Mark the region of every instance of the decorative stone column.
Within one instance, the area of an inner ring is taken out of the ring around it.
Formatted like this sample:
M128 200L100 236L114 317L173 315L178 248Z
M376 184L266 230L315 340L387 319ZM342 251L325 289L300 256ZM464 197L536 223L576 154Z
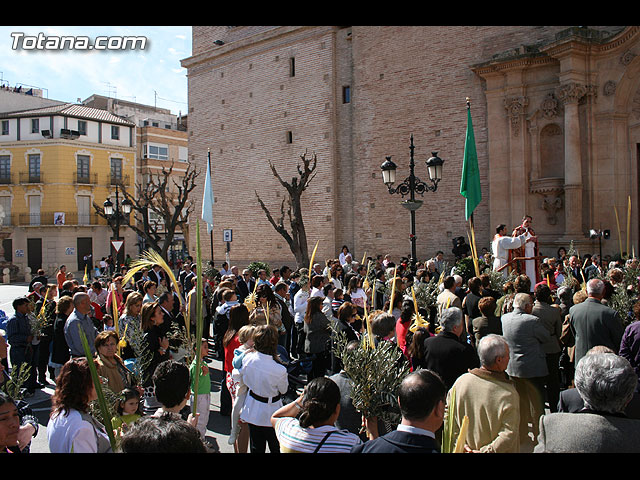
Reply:
M579 101L588 91L586 86L576 83L568 83L560 86L556 89L556 97L564 104L565 180L564 188L565 202L565 235L570 236L576 236L580 239L583 235L582 222L582 178L580 136L580 128L578 106Z

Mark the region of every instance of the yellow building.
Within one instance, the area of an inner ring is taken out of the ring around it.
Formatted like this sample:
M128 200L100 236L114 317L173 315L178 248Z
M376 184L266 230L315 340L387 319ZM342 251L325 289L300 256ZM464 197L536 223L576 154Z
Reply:
M90 270L101 258L115 253L112 244L115 222L111 224L96 214L93 204L103 205L107 198L116 203L117 185L131 187L135 182L135 124L103 110L72 104L60 105L0 114L0 215L2 223L4 258L18 268L18 278L41 267L50 276L54 275L60 265L66 265L68 271L82 275L86 264ZM135 257L137 236L126 226L128 215L119 222L119 238L125 242L118 252L121 259L128 253ZM124 197L120 193L118 198L120 205Z
M139 188L148 189L151 181L159 182L164 175L163 168L167 171L172 168L167 186L168 198L177 196L176 184L181 185L189 167L187 127L187 116L181 114L177 116L168 109L95 94L82 101L82 105L105 110L136 124L137 185L133 185L126 191L135 195ZM178 225L172 233L173 241L167 253L167 260L172 263L184 258L188 253L188 228L182 229ZM168 231L162 218L150 207L148 211L149 220L153 225L150 230L155 231L163 243ZM151 247L141 234L138 239L141 252ZM140 215L136 215L138 230L146 230Z

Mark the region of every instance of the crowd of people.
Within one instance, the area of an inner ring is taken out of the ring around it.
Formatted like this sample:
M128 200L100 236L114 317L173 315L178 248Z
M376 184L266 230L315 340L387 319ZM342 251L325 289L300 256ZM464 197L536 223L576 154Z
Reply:
M425 263L379 255L356 261L346 245L336 258L295 270L287 266L249 270L223 263L219 271L206 267L198 290L197 266L189 257L171 279L161 265L151 265L130 276L124 266L111 272L108 268L92 280L70 278L62 266L51 284L42 271L31 282L29 295L13 300L14 313L1 325L2 393L0 400L0 428L0 449L27 452L30 439L39 429L24 400L40 387L55 384L47 433L50 452L114 452L105 424L113 426L117 452L209 452L217 450L205 437L211 409L210 359L222 362L219 414L229 419L229 443L237 453L323 452L340 453L445 452L463 430L462 451L505 453L530 452L618 452L639 450L640 309L637 259L603 262L598 257L559 250L557 256L540 257L528 218L508 238L503 224L497 227L492 251L482 257L483 270L463 276L456 266L448 267L440 250ZM344 337L347 352L371 340L375 348L394 343L407 372L396 391L387 393L396 399L400 420L394 426L356 411L350 393L355 386L336 347L337 337ZM107 423L96 408L97 394L90 372L91 362L96 367L112 411ZM197 292L202 291L203 338L195 338ZM628 312L613 309L613 296L621 287L628 298ZM433 289L433 302L416 301L416 289ZM537 249L512 258L507 253L529 244Z

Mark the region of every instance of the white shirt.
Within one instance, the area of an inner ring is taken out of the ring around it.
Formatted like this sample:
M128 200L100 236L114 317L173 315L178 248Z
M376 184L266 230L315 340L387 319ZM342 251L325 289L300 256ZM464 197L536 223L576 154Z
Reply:
M322 289L319 289L315 287L312 287L310 295L310 297L314 297L316 296L321 297L325 297L325 296Z
M435 439L435 434L432 432L427 430L412 426L401 424L399 424L396 429L398 431L403 431L405 432L414 434L427 436Z
M96 434L108 438L106 434L97 430L88 422L83 419L77 410L71 409L66 416L64 411L50 418L47 427L47 434L50 453L97 453L98 449Z
M309 292L301 289L294 295L294 308L295 318L294 316L295 323L302 323L306 312L308 299L309 297Z
M492 243L492 251L494 258L494 263L493 268L496 270L506 264L508 260L508 250L515 249L520 247L526 243L526 237L524 234L517 237L501 236L496 236ZM507 276L506 275L506 271L502 272Z
M282 399L272 402L272 398L288 391L288 376L286 367L278 363L269 355L254 351L246 354L243 358L242 367L240 371L241 381L247 386L249 390L262 397L269 398L269 402L265 403L253 398L248 392L240 416L241 420L247 423L260 426L271 427L271 415L283 405Z
M351 299L351 303L352 303L359 307L364 308L364 305L367 300L366 294L364 290L362 288L358 288L356 291L350 294Z

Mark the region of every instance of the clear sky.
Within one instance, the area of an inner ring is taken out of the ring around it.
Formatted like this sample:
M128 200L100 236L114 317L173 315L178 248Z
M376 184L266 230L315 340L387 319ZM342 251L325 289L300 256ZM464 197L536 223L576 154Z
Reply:
M102 95L170 109L175 114L188 112L186 69L181 67L180 61L191 55L191 26L0 26L0 81L13 87L20 84L43 89L43 96L51 99L76 103L79 97L82 101L93 94ZM124 43L123 37L146 37L144 49L138 42L137 48L124 50L92 49L82 49L83 45L107 45L117 46ZM74 48L59 49L60 42L53 37L72 36ZM38 46L47 46L55 48L47 50ZM98 42L99 36L109 39ZM84 42L80 37L88 37L88 42Z

